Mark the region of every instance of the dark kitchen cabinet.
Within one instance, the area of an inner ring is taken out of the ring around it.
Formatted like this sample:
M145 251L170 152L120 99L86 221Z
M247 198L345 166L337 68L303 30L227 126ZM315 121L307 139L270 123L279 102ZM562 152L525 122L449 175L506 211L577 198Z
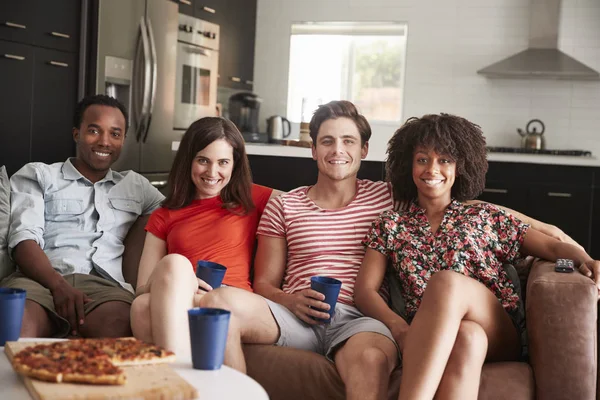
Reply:
M178 0L180 13L191 15L203 20L220 25L219 77L218 86L251 91L253 87L254 65L254 53L256 21L257 0Z
M78 95L79 56L81 13L81 0L9 0L0 2L0 84L5 98L0 113L0 165L6 165L8 173L12 174L28 162L36 161L50 163L61 161L76 154L72 137L72 118Z
M36 5L36 1L32 0L5 0L0 2L0 40L5 40L28 44L32 44L34 40L34 13L31 12Z
M513 209L543 222L555 225L565 232L589 251L591 247L593 187L595 168L559 165L489 162L490 167L486 179L486 188L479 199L507 207Z
M176 1L179 5L179 13L191 16L194 16L194 7L193 0L176 0Z
M312 158L294 157L285 157L254 155L248 155L254 183L285 191L289 191L301 186L306 186L313 185L317 182L318 171L316 163ZM384 177L384 163L375 161L362 161L358 176L361 179L369 179L375 181L381 181Z
M3 101L0 110L0 165L6 165L9 176L21 167L25 162L29 161L30 149L31 118L34 60L34 48L27 45L0 40L0 86L2 90Z
M81 7L81 2L77 0L7 0L0 2L0 39L71 52L77 52L79 45L79 31Z
M77 58L76 54L40 48L35 48L34 77L34 86L32 102L31 150L31 160L49 163L62 161L75 154L75 148L71 133L73 125L72 116L76 105L77 93Z
M35 5L34 20L34 45L47 48L76 53L79 48L79 38L81 11L81 0L37 0Z
M71 135L72 117L77 97L77 54L41 48L19 43L0 41L0 85L5 91L5 100L0 111L0 165L6 165L8 174L14 173L26 163L31 161L52 162L62 161L75 154L73 140Z
M227 0L226 16L221 23L221 32L219 72L219 86L227 87L235 89L252 91L254 71L254 57L256 26L256 12L257 4L256 0Z

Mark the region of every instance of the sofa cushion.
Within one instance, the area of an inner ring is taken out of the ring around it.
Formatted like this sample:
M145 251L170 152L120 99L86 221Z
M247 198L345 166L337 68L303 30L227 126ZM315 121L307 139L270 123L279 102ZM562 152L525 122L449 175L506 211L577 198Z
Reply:
M244 345L244 352L246 359L248 375L262 385L267 392L271 400L319 400L324 399L333 400L345 398L345 387L334 365L324 357L316 353L303 350L267 345ZM478 399L489 400L511 399L518 400L534 400L535 387L532 369L527 363L511 362L486 363L483 368ZM387 396L387 400L397 400L402 370L398 367L391 375Z
M10 218L10 185L5 166L1 166L0 169L0 279L12 273L15 269L12 261L9 256L7 247L8 243L8 234Z

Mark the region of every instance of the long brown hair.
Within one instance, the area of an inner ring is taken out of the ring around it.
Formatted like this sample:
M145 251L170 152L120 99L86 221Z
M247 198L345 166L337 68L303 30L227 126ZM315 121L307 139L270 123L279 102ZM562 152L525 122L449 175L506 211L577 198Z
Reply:
M233 148L233 168L230 181L221 191L220 195L223 202L223 207L232 210L241 207L243 215L251 212L254 208L251 192L252 181L249 164L245 150L245 145L242 135L232 122L220 117L204 117L192 123L185 133L182 139L169 175L169 184L167 196L163 203L164 207L171 209L180 209L190 204L196 197L196 187L191 178L191 166L198 152L202 150L216 140L225 139Z

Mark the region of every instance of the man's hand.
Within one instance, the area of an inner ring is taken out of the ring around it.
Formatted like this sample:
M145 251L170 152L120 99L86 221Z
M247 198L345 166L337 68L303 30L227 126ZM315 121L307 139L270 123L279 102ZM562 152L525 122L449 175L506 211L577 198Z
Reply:
M589 260L579 266L578 270L584 275L594 280L600 294L600 261L594 260Z
M83 293L70 285L63 279L56 287L50 289L52 294L56 311L59 315L67 320L70 324L73 335L77 335L79 326L84 324L84 305L92 300Z
M397 323L390 324L390 330L394 339L396 342L401 352L403 352L406 335L408 331L409 327L403 319Z
M331 317L327 312L330 308L328 304L323 302L325 296L321 293L311 289L306 289L290 295L286 295L287 299L283 305L289 309L296 317L308 324L313 325L321 324L324 322L312 318L327 320Z

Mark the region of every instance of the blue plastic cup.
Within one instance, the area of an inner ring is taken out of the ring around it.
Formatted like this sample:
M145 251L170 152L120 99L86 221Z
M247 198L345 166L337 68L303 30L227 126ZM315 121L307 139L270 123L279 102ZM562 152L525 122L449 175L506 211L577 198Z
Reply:
M204 281L210 285L214 289L218 288L220 287L227 269L226 267L220 264L214 262L203 260L199 260L197 263L196 276Z
M230 317L231 313L226 310L214 308L193 308L188 311L192 356L193 369L208 370L215 370L220 368L223 363L228 331Z
M26 292L24 289L0 288L0 346L4 346L7 341L15 341L19 339L21 329L26 297Z
M335 308L341 287L342 283L341 281L333 278L322 276L315 276L311 278L311 289L315 290L325 295L323 302L327 303L330 307L329 311L322 310L325 312L329 312L330 318L334 315Z

